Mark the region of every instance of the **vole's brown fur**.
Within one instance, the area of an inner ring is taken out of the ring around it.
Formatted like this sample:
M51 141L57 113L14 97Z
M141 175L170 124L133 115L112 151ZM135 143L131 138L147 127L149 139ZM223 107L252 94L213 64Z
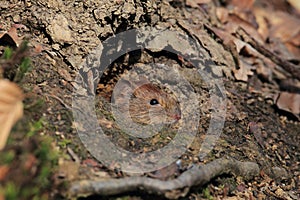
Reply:
M179 104L174 97L156 86L148 83L141 86L135 89L130 100L129 107L129 112L132 119L136 122L144 124L157 123L171 123L176 121L181 118L181 114ZM158 103L151 106L151 101L155 101Z
M122 80L119 89L116 93L117 95L113 101L118 104L118 108L121 113L126 113L126 108L128 113L129 108L129 114L132 120L137 123L144 124L172 123L178 121L181 117L180 106L175 97L171 94L166 93L164 90L153 84L148 81L143 80L138 82L134 82L125 80Z

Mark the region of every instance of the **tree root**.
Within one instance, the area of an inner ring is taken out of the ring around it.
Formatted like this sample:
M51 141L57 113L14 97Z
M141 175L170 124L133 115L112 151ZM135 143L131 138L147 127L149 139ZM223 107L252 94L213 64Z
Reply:
M207 183L212 179L223 174L233 174L237 176L242 176L246 180L250 180L259 174L259 169L258 164L251 162L241 162L233 159L219 158L207 164L194 166L180 175L180 176L175 179L166 181L159 180L147 177L127 177L119 179L103 180L84 180L72 183L71 183L68 194L72 197L91 195L100 195L104 196L121 194L127 192L140 191L144 191L151 194L162 195L170 199L175 199L181 196L185 196L192 186L202 186Z

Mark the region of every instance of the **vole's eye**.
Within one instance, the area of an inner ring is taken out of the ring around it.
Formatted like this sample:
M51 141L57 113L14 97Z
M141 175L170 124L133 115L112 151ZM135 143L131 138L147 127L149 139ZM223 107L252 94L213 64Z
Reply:
M154 105L159 104L158 100L156 99L151 99L150 101L150 105Z

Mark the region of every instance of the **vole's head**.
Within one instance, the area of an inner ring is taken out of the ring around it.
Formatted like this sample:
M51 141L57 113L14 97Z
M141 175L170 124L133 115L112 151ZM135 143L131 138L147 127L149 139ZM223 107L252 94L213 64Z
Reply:
M145 124L171 123L178 121L181 117L181 112L179 104L176 98L171 94L167 93L155 85L151 84L152 83L147 83L135 88L129 102L129 110L130 116L132 120L138 123Z

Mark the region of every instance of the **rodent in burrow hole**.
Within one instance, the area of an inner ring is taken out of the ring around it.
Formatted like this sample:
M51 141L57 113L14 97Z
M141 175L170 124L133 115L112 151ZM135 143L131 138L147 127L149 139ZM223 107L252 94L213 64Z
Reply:
M159 124L163 123L168 124L174 123L181 119L181 112L180 105L176 98L173 95L166 92L164 90L153 84L148 82L140 83L137 88L137 84L127 81L127 86L131 87L131 93L129 101L129 113L132 120L137 123L142 124ZM122 93L130 91L123 88Z

